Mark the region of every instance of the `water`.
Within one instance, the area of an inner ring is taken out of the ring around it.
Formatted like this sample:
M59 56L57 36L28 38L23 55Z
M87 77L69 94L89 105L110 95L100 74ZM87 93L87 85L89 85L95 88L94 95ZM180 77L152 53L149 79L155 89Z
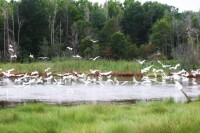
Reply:
M61 104L65 103L66 104L84 102L99 102L122 101L128 101L145 100L143 101L150 100L154 100L167 99L171 97L175 99L175 101L180 102L186 101L186 98L180 90L176 88L173 81L169 81L164 84L160 82L152 83L147 82L143 84L139 83L140 84L130 83L123 85L121 84L125 81L120 81L119 85L115 84L109 84L105 81L100 84L82 84L74 82L74 83L66 85L59 85L53 84L39 85L35 84L31 85L27 85L15 84L13 80L7 79L3 79L3 83L0 87L0 101L15 102L22 102L39 101L43 102ZM185 82L180 81L183 86L183 90L190 98L194 99L200 96L200 89L199 82L197 85L193 85L191 81Z

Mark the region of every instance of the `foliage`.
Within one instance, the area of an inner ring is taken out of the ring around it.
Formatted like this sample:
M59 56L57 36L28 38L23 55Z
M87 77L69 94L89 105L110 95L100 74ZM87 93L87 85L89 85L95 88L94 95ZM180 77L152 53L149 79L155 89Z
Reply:
M130 44L132 45L128 45L126 48L126 51L127 57L125 58L130 59L138 58L139 54L139 50L136 44Z
M153 45L155 45L157 49L160 49L166 56L167 54L167 49L169 45L171 40L172 28L171 24L169 22L166 18L164 18L159 20L153 25L152 29L152 33L150 39Z
M37 57L42 55L52 57L62 57L69 56L73 54L79 54L87 58L99 55L106 59L125 59L129 60L136 57L145 58L154 54L155 50L160 50L160 52L170 60L172 57L172 51L178 48L180 44L188 44L189 47L194 47L199 53L200 16L200 12L194 12L188 11L179 13L177 8L172 6L155 2L147 2L143 3L133 0L125 0L124 3L114 0L108 0L102 5L84 0L30 0L10 1L0 0L0 59L5 60L26 62L30 53ZM113 40L113 35L117 32L124 34L125 38L117 42ZM143 44L148 44L150 43L155 47L147 48L147 53L141 54L138 49L145 49ZM100 40L96 43L91 45L88 40L90 46L88 47L85 40L89 35L91 39ZM9 51L9 45L13 47L13 53ZM12 55L17 55L18 59L11 59ZM119 49L125 39L123 50ZM70 47L73 49L70 53L66 47ZM136 44L137 48L133 44ZM177 58L174 55L173 58Z
M81 39L81 43L79 49L81 56L89 56L91 53L93 42L91 40L93 39L89 36L85 37L82 41Z
M124 34L120 32L117 32L113 34L111 38L111 42L112 40L111 45L112 53L111 57L114 59L123 59L125 54L125 49L122 48L125 48L126 44L125 34L124 36Z
M122 27L124 31L124 33L130 35L132 40L136 42L137 44L141 44L143 42L147 41L147 33L143 32L145 31L145 23L144 25L145 16L146 16L143 8L140 2L136 2L132 3L125 9L123 18L122 19Z

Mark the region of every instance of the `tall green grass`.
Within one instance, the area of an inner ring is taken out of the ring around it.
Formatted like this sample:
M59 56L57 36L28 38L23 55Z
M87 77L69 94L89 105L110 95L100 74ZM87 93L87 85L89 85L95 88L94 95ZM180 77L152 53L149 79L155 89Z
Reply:
M95 132L100 133L120 133L124 132L129 133L147 133L145 132L151 133L160 132L164 133L173 132L182 133L195 132L195 133L200 131L200 112L199 114L200 103L199 101L182 104L178 104L171 101L164 102L139 103L132 105L123 104L119 105L115 104L105 104L87 105L69 106L67 107L63 106L47 105L39 103L40 104L27 104L19 106L15 108L0 109L0 131L3 133L46 133L91 133Z
M158 69L162 68L160 64L157 63L157 61L145 62L145 64L144 65L140 65L138 62L134 61L125 61L123 60L119 61L99 60L94 61L88 60L74 60L70 59L64 60L57 60L59 59L55 60L42 62L22 63L24 64L18 63L10 63L2 64L1 62L0 67L1 69L6 70L13 68L15 69L15 72L22 73L31 72L36 70L42 73L46 68L50 67L52 72L57 73L69 72L73 72L75 71L80 73L84 72L85 73L89 73L89 69L97 69L103 71L101 72L108 71L119 72L136 73L140 72L140 70L148 66L153 65L153 67ZM168 64L176 65L175 64L176 62L174 61L168 61L163 63ZM170 72L168 71L170 70L166 69L167 72Z

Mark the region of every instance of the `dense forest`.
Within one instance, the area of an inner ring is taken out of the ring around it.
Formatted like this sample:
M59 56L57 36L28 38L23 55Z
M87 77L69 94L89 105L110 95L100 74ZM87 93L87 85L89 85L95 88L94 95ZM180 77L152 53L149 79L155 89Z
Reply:
M200 22L200 12L184 11L186 12L179 13L177 8L172 6L155 2L146 2L142 4L140 2L132 0L125 0L124 4L116 0L109 0L102 5L96 3L92 3L87 0L30 0L12 1L0 0L0 59L10 61L19 61L23 62L28 61L30 55L34 54L35 59L40 56L46 56L50 58L57 57L70 57L73 55L79 55L86 59L93 57L100 56L104 59L110 59L117 60L121 59L132 60L137 58L150 59L157 59L158 57L162 59L177 59L182 62L195 64L200 63L200 50L199 46Z

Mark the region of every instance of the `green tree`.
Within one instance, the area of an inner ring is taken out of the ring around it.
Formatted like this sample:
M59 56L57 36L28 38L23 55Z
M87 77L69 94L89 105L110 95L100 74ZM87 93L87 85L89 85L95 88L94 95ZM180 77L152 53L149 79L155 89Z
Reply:
M110 18L114 18L112 17L116 18L121 12L122 8L122 4L115 0L109 0L108 3L108 8L107 6L108 10L108 14Z
M102 38L100 38L102 42L107 42L107 43L111 41L111 37L115 32L119 31L119 29L115 24L116 20L115 19L117 18L111 18L113 19L109 19L108 22L107 20L100 34L100 37Z
M118 59L123 59L125 56L125 49L126 39L124 34L120 32L117 32L113 34L111 38L111 40L112 44L111 42L112 57L113 58L117 60Z
M40 42L44 41L43 40L43 38L49 38L48 18L47 13L48 9L44 7L48 7L47 4L48 1L44 0L22 0L20 3L20 8L19 10L21 17L25 19L21 32L21 42L20 44L22 49L25 49L25 52L26 50L28 55L30 52L35 55L37 55L39 52L40 46Z
M86 36L83 40L82 38L80 45L79 50L80 55L84 57L88 57L91 53L91 51L93 43L91 40L92 38L90 36Z
M126 59L130 59L128 60L136 58L139 56L139 50L136 44L133 44L126 46Z
M122 18L121 25L122 23L122 28L124 32L126 35L130 35L131 39L138 44L140 44L147 41L147 33L145 33L145 27L146 27L144 22L145 20L145 13L143 8L140 2L133 2L126 8L125 9L124 14Z
M171 43L172 35L172 28L171 23L168 22L166 18L164 18L160 20L155 23L152 28L152 33L150 37L150 39L153 45L155 45L157 49L160 49L164 55L167 55L168 54L168 50L167 50L172 42Z
M102 9L96 2L92 7L90 17L90 21L95 29L97 29L97 31L101 31L103 27L106 20L106 14L104 9L103 11L103 7Z

